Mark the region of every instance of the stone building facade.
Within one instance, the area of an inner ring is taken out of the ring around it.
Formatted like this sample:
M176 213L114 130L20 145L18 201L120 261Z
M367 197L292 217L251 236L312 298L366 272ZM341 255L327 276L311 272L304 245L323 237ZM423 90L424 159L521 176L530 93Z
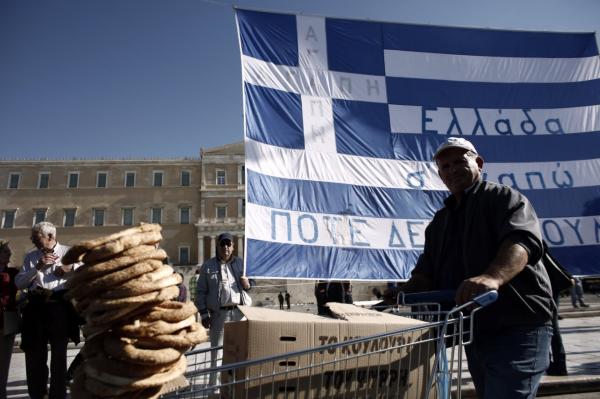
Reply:
M0 161L0 238L9 240L14 253L12 261L15 265L20 265L26 252L33 248L29 239L31 226L39 221L46 220L57 226L57 237L60 242L66 244L110 234L141 222L160 223L163 227L163 240L161 244L167 252L172 263L186 265L197 263L197 247L195 222L199 216L201 169L201 159L180 159L170 160L157 159L153 160L50 160Z

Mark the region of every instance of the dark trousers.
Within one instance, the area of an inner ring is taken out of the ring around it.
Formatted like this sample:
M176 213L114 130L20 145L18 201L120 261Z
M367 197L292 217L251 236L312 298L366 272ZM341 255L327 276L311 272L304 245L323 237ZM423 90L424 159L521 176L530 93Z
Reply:
M549 364L550 339L553 329L549 326L542 326L538 327L513 327L498 333L482 334L476 334L473 341L470 345L465 346L468 362L468 366L476 389L477 395L480 399L528 399L535 398L540 381Z
M64 399L66 395L67 348L69 329L69 310L67 302L57 301L51 301L42 303L30 302L23 312L22 348L25 353L27 383L30 399L42 399L47 391L48 374L50 374L50 384L49 399ZM50 344L50 371L47 366L48 351L47 344Z

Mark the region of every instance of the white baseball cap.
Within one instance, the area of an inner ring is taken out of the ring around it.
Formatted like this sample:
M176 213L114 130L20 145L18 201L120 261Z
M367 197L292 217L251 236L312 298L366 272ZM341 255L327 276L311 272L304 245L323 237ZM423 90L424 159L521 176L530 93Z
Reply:
M470 151L475 152L473 153L478 154L473 144L469 141L463 138L459 137L450 137L438 147L432 159L435 160L440 154L442 152L450 148L461 148Z

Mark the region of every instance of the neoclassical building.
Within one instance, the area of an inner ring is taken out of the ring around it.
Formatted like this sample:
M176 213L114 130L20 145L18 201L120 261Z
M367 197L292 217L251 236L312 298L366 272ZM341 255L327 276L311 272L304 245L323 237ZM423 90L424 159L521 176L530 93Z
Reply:
M18 266L23 262L24 254L33 248L29 238L32 225L43 220L51 221L58 229L57 235L60 242L67 244L112 233L142 222L160 223L163 228L163 240L161 246L168 252L172 264L194 266L215 254L215 237L222 231L228 231L237 237L239 251L243 254L244 210L244 155L243 142L210 149L202 149L200 158L163 159L35 160L0 160L0 239L10 240L14 253L12 263Z
M237 239L236 248L238 256L243 256L245 216L245 185L244 148L243 141L211 149L201 150L202 176L201 175L199 217L196 225L197 231L198 263L216 255L216 237L222 232L229 232Z

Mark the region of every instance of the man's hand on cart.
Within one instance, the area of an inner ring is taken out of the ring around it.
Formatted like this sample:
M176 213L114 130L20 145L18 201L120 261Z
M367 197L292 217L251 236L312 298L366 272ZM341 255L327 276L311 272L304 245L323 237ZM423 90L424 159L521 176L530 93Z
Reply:
M491 276L486 274L482 274L465 280L459 285L456 292L455 301L457 305L461 305L472 300L476 296L488 291L497 290L499 289L500 285L499 281Z

